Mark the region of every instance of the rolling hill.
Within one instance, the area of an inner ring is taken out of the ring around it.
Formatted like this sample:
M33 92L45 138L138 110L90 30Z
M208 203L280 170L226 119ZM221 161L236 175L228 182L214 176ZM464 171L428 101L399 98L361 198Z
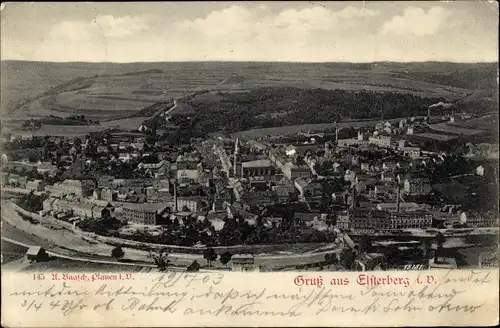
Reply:
M472 96L475 101L496 98L496 80L497 64L464 64L431 62L421 63L399 63L385 62L360 64L348 63L279 63L257 62L188 62L166 63L62 63L2 61L1 100L2 112L13 118L39 118L47 115L66 116L78 114L97 120L106 120L142 116L144 109L204 90L223 93L244 92L258 88L277 87L292 87L304 89L392 91L433 98L443 98L448 101L465 100Z

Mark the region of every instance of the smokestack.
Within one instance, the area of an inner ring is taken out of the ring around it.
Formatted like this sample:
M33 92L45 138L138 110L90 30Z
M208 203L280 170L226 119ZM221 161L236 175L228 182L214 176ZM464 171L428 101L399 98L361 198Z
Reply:
M337 144L338 142L338 134L339 130L338 132L338 126L336 126L336 133L335 140Z
M354 186L352 189L352 208L353 210L356 209L356 200L357 196L356 193L356 189Z
M396 212L399 213L400 211L400 186L398 182L397 187L397 193L396 208Z
M427 117L428 121L429 122L430 122L431 110L431 106L429 106L428 109Z
M173 184L174 190L174 212L177 212L178 210L177 192L177 188L176 181L174 181L174 186Z

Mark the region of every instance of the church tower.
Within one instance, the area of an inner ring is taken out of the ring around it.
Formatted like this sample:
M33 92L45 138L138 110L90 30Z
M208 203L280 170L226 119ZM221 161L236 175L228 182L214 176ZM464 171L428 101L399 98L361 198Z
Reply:
M233 176L236 177L237 175L237 164L239 152L239 138L236 138L234 151L233 168Z

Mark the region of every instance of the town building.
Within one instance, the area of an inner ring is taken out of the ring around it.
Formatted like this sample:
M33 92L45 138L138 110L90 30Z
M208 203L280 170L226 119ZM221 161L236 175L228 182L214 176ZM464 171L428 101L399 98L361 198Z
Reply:
M255 260L253 255L249 254L236 254L231 257L232 269L232 271L243 272L255 271L259 271L259 269L255 264Z
M369 140L368 140L370 144L373 144L379 147L386 148L391 146L392 142L392 138L388 136L382 136L378 135L380 136L369 137Z
M176 202L177 210L183 212L187 210L189 212L196 212L200 211L203 207L208 207L208 202L206 198L207 197L197 196L182 196L177 198Z
M404 188L403 190L405 194L410 195L420 196L421 195L426 195L430 193L431 189L430 182L428 178L408 178L404 180Z
M294 181L294 183L295 187L299 193L299 198L303 200L310 198L318 197L322 195L322 193L323 189L321 184L317 182L312 182L299 178Z
M148 225L157 225L157 218L169 205L162 203L151 203L135 204L129 203L131 204L122 204L123 218L128 222L137 224Z
M271 164L271 161L266 159L261 159L259 160L249 161L241 163L241 177L246 178L250 177L267 176L271 176L275 174L274 169Z
M406 156L413 158L417 158L421 156L421 149L418 147L412 147L404 146L406 147L401 147L400 146L399 151L403 152L403 155Z
M34 180L30 181L27 181L26 185L26 189L33 191L38 192L44 191L45 187L45 184L43 180Z
M67 179L60 183L55 183L53 186L47 185L45 189L55 195L68 195L73 194L80 197L87 197L92 196L93 191L95 187L95 183L91 180L75 180Z

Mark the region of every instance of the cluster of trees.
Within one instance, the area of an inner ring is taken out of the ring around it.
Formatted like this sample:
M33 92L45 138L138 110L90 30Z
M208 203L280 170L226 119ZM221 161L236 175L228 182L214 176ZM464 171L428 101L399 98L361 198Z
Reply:
M223 246L269 244L308 243L318 243L332 241L334 237L330 229L326 231L319 231L307 228L304 222L289 217L279 224L274 223L270 226L264 226L261 219L257 219L257 224L252 226L240 216L233 218L225 218L223 228L217 232L208 219L201 221L193 217L182 218L182 225L177 218L173 220L166 219L161 234L153 235L139 229L127 238L135 241L162 244L185 246L206 245ZM113 218L106 218L99 221L94 220L77 223L80 229L103 235L119 236L117 230L124 225L120 221ZM335 225L336 219L333 214L327 219L327 223L330 227Z
M107 216L99 220L93 220L95 219L87 220L82 220L77 223L78 228L84 231L93 232L98 234L107 236L115 234L113 233L125 225L119 220L110 216Z
M37 212L43 209L43 202L46 198L47 197L40 195L36 195L33 191L28 194L22 195L19 199L17 204L22 208L27 211L36 213Z
M31 119L30 120L24 121L22 125L22 129L25 130L30 130L34 131L38 130L42 127L42 123L39 120Z
M151 258L160 272L165 272L172 265L172 261L168 258L169 256L169 250L165 249L161 249L155 251L149 250L149 258ZM226 266L231 259L233 255L229 252L226 251L219 256L211 246L208 246L203 253L203 257L206 261L208 267L211 267L213 263L218 257L222 264ZM121 245L118 245L111 250L111 257L120 261L125 257L125 253ZM189 272L194 272L198 271L201 267L197 260L195 260L185 269Z
M334 122L346 118L355 118L359 119L370 118L395 118L405 116L425 115L428 106L434 103L445 100L440 98L424 98L416 95L391 92L357 91L313 89L307 90L289 87L283 87L275 88L267 87L252 90L246 93L230 93L222 95L222 100L193 100L188 102L197 113L196 129L205 132L214 132L223 128L230 132L259 127L269 127L289 125ZM269 114L275 112L284 113L278 117Z

